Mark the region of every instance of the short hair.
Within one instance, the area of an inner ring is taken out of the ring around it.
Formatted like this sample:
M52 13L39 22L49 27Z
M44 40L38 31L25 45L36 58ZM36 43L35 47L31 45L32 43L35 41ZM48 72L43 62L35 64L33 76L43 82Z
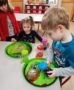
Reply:
M62 25L67 29L69 29L69 16L66 12L64 8L60 7L49 7L47 11L45 13L42 19L41 25L43 30L53 29L54 28L58 25L61 24Z

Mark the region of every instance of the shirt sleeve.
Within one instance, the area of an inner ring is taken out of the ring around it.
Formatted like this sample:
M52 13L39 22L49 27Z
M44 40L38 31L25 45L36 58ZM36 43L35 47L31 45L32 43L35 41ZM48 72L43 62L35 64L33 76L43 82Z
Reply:
M34 34L37 39L41 42L42 42L42 37L35 31L34 30Z
M55 68L56 72L56 76L70 76L74 75L74 68L70 67L65 67L67 68Z
M21 31L19 34L18 33L16 38L18 42L23 36L23 33Z

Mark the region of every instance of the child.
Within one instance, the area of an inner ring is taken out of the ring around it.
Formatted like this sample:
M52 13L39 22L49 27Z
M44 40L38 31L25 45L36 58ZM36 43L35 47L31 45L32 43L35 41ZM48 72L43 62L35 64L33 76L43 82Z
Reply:
M3 40L2 38L3 41L7 40L8 41L12 41L13 38L17 36L14 35L17 34L19 31L19 27L14 15L13 11L10 7L8 1L9 0L0 0L0 32L2 32L3 36Z
M58 68L52 69L54 70L48 72L48 73L52 73L53 74L49 75L49 77L62 76L69 76L74 75L74 37L69 31L69 17L68 15L63 8L54 7L50 7L46 12L43 17L42 21L42 25L41 23L43 29L48 33L50 37L53 41L52 45L54 57L55 62L57 62L58 66Z
M34 25L33 19L30 15L28 18L27 16L24 20L23 18L21 25L22 29L20 33L19 33L17 37L17 41L23 41L28 42L35 43L35 38L36 38L40 41L42 41L42 39L35 30L32 30L33 25Z

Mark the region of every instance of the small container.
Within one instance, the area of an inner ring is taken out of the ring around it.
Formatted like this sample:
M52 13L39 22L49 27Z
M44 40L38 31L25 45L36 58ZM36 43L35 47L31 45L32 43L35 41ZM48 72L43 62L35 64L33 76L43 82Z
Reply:
M43 52L44 46L43 45L39 45L38 44L37 49L41 51L42 50Z
M43 38L42 41L44 48L45 51L49 45L48 40L45 38Z
M42 58L43 56L43 52L44 48L43 45L38 45L37 48L37 52L36 57L38 58Z
M43 61L38 63L38 68L43 71L47 69L48 65L46 62Z
M38 52L36 55L37 58L42 58L43 56L43 52Z
M40 73L40 71L38 67L37 66L30 68L30 69L27 74L27 79L30 81L35 81L38 77Z
M22 63L26 63L28 60L28 50L22 50L21 54L22 58Z
M49 65L45 62L39 62L38 64L38 68L42 71L43 71L46 76L53 74L49 72L53 70L47 66Z

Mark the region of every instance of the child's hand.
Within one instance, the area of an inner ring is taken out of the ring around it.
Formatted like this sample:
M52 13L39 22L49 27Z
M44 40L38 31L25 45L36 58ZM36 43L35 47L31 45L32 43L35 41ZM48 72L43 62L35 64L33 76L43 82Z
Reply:
M52 71L49 71L47 72L48 73L48 76L49 78L52 78L56 76L56 70L54 69ZM51 73L51 74L50 73ZM50 75L49 74L50 74Z
M13 42L14 42L18 41L14 38L11 38L12 43Z

